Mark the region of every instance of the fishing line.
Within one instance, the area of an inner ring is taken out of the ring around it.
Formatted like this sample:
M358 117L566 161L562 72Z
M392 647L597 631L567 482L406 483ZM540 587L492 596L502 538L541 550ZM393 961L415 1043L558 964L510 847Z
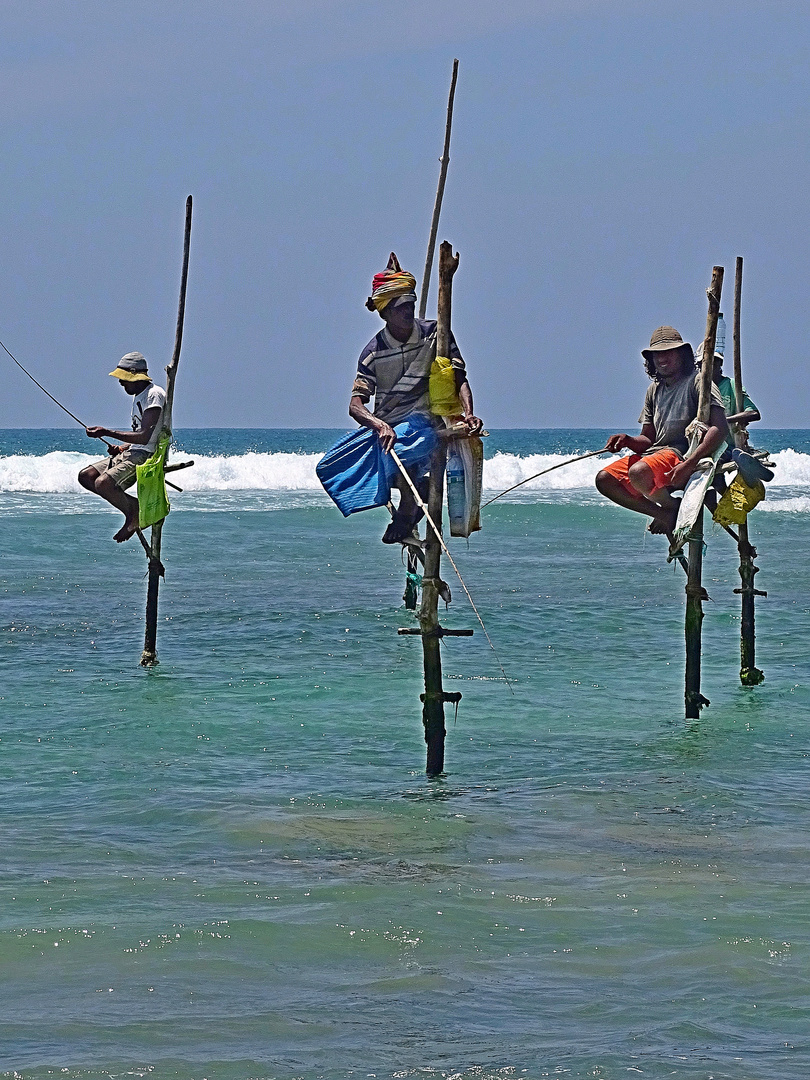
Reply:
M5 345L1 340L0 345L7 354L12 360L35 384L40 389L64 412L86 430L88 426L54 397L17 359ZM104 442L110 449L113 446L103 438L100 441Z
M569 464L597 456L609 451L607 447L598 451L592 452L572 458L554 465L538 473L523 480L490 499L481 506L482 509L501 498L501 497L526 483L554 470Z
M414 483L405 468L396 452L391 448L389 453L408 484L418 504L423 511L427 520L440 544L457 576L499 665L510 692L514 695L514 691L505 671L496 649L488 633L482 618L446 544L439 529L433 520Z

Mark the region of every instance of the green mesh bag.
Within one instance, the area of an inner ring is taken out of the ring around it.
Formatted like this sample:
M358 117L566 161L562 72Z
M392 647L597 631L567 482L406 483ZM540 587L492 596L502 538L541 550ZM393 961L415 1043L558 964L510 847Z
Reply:
M142 530L161 521L169 514L170 508L166 490L164 472L165 461L170 441L170 436L162 436L152 456L141 465L136 466L137 484L137 495L139 506L139 525Z

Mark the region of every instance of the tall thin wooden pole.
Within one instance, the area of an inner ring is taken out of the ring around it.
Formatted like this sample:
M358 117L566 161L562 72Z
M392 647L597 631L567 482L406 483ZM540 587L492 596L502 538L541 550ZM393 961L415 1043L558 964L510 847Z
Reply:
M157 628L159 584L163 569L160 559L163 521L152 526L150 543L152 555L149 560L144 647L140 663L143 667L158 664L157 649ZM167 376L166 397L164 416L164 429L171 431L175 382L182 344L189 259L192 213L192 196L188 195L186 205L183 256L179 301L174 349L170 363L166 369Z
M447 111L445 137L438 185L432 218L421 291L420 295L419 318L424 318L426 313L429 287L444 191L450 158L449 154L454 100L458 69L458 59L454 59ZM438 355L446 355L440 351Z
M426 532L424 575L422 585L422 601L419 617L423 648L425 692L423 696L423 722L427 747L427 774L434 776L443 772L445 735L444 712L445 695L443 691L438 610L441 552L439 541L431 528ZM453 255L451 243L445 242L440 245L437 344L438 355L447 355L451 325L452 281L459 264L458 255ZM428 510L437 527L442 528L446 450L443 440L434 452L431 462Z
M685 634L686 656L685 685L685 714L687 719L698 719L701 707L709 703L700 691L701 679L701 631L703 618L702 599L703 519L704 513L702 507L689 537L688 548L688 569L686 591ZM714 266L711 285L708 291L708 311L699 386L698 420L705 425L710 421L713 361L724 271L724 267Z
M755 595L765 595L754 587L754 578L760 569L753 563L757 553L750 543L748 525L746 520L738 528L738 549L740 560L739 571L742 587L734 591L741 595L741 660L740 677L742 685L751 686L760 684L764 679L764 673L755 665ZM743 258L737 256L736 264L733 336L734 358L734 381L737 413L745 411L741 364L741 305ZM747 444L747 435L744 428L739 428L735 434L735 442L738 447L745 448Z
M452 116L459 60L455 59L453 63L453 69L449 94L445 134L439 181L434 205L419 303L419 319L425 319L428 294L444 192L449 163L449 153L452 124ZM414 580L419 568L417 555L409 548L406 557L407 574L405 592L403 598L407 609L415 610L417 603L417 593Z

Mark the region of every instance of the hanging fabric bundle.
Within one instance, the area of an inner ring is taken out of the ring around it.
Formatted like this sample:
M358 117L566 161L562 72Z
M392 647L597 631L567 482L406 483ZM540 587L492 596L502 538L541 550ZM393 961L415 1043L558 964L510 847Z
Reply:
M139 506L139 528L144 529L161 521L168 515L170 508L166 490L164 469L166 457L171 439L171 435L162 435L151 457L141 465L136 466L137 484L137 495Z

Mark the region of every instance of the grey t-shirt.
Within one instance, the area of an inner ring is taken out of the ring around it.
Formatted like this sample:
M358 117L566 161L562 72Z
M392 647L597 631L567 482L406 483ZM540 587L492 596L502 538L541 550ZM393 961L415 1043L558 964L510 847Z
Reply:
M668 387L663 381L655 381L648 387L639 423L643 425L652 424L655 430L655 441L648 452L666 447L673 449L683 457L688 451L688 440L685 435L685 429L697 415L699 399L698 379L700 373L690 373ZM712 403L723 407L723 399L713 383L711 389Z

